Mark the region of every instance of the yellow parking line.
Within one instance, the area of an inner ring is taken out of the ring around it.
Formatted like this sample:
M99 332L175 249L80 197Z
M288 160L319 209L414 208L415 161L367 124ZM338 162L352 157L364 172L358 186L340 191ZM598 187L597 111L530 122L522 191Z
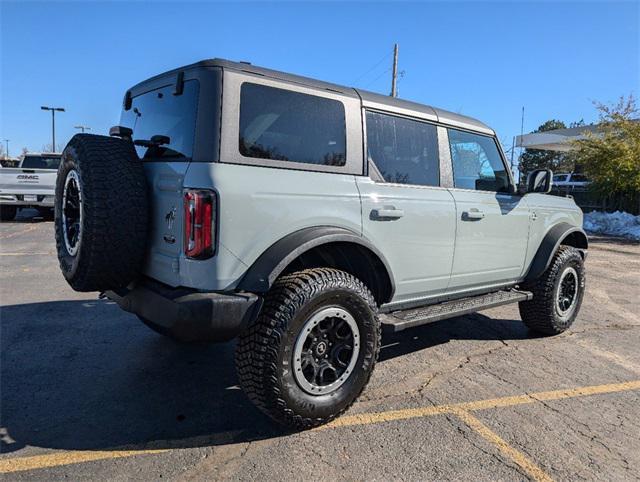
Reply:
M472 411L534 403L540 401L558 400L593 395L619 392L640 389L640 380L627 382L583 387L571 389L541 392L469 402L433 406L372 413L367 413L345 416L335 420L329 424L319 427L315 430L378 423L429 416L446 413L453 413L458 410Z
M498 448L503 455L510 459L520 467L530 476L536 481L545 482L551 482L553 479L521 452L511 446L503 439L469 412L464 410L456 410L452 413L487 441Z
M33 456L3 459L0 459L0 474L48 468L54 467L108 459L112 459L128 457L139 455L148 455L166 452L170 449L156 449L154 450L126 450L104 451L69 451Z
M534 403L540 401L560 400L593 395L621 392L640 389L640 380L627 382L583 387L579 388L532 393L523 395L459 403L373 413L365 413L341 417L326 425L313 429L319 431L334 428L381 423L406 419L425 417L448 413L463 417L470 424L472 415L459 415L466 412ZM158 454L172 449L152 449L150 450L121 450L57 452L44 455L0 459L0 474L39 469L106 459L113 459L141 455ZM175 446L194 446L199 445L188 439ZM227 437L220 443L233 443L233 437ZM472 428L476 429L482 423L477 420ZM510 453L510 457L515 461L515 453ZM485 427L484 435L491 431ZM497 444L499 437L492 442ZM506 447L500 449L506 451Z

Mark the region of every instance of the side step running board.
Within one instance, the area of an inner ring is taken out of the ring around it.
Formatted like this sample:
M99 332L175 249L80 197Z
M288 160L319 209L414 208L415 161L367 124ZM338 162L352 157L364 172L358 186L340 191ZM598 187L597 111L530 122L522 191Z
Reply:
M390 332L397 332L409 328L445 319L463 315L507 304L530 300L534 297L531 292L512 290L503 290L482 295L453 300L418 308L394 312L381 316L381 321Z

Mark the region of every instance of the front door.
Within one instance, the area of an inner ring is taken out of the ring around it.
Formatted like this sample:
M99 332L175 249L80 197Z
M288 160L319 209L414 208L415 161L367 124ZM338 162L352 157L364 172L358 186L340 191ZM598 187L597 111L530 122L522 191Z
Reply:
M456 225L456 214L453 196L446 188L440 187L440 174L436 125L429 123L377 112L366 112L367 150L370 168L370 177L356 177L362 205L363 234L385 255L393 273L396 289L393 303L409 302L444 293L449 283L453 254Z
M523 197L512 193L512 182L494 137L447 128L452 162L454 187L450 190L454 198L456 207L457 229L453 267L448 291L453 292L512 282L520 278L523 270L529 233L530 211Z

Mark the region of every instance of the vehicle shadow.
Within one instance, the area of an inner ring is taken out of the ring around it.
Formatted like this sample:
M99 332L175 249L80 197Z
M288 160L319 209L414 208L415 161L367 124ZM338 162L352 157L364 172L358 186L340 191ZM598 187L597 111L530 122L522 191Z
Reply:
M233 362L234 343L207 345L181 345L153 333L133 316L123 312L109 301L52 301L1 307L0 368L0 426L1 452L11 452L26 446L71 450L184 448L244 442L281 436L288 433L271 422L252 405L238 387ZM494 320L482 315L471 315L425 326L385 337L380 362L411 352L440 344L456 338L493 339L521 339L529 336L521 324L506 320Z
M476 313L435 322L396 333L384 332L383 343L379 357L379 363L407 354L447 343L453 340L478 340L483 341L500 340L504 341L530 339L540 336L527 329L520 319L497 319L489 317L481 313Z
M39 222L52 221L52 213L49 215L44 215L37 210L32 208L25 208L23 209L19 209L15 219L11 221L2 221L2 224L21 224L34 223Z

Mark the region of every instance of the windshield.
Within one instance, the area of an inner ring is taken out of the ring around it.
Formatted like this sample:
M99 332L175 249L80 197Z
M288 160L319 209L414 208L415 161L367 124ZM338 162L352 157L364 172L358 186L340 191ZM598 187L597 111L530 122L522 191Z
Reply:
M167 144L147 146L135 146L139 157L143 159L174 158L192 158L199 86L198 80L189 80L184 83L184 89L182 95L174 95L175 86L171 85L142 94L133 98L131 108L122 112L121 125L133 129L133 140L148 141L154 136L166 136L170 139Z
M556 182L565 182L567 179L568 175L564 174L565 175L554 175L553 177L553 181Z
M26 155L21 165L21 168L36 169L58 169L61 160L60 156L46 156L44 155L40 156L30 155Z

